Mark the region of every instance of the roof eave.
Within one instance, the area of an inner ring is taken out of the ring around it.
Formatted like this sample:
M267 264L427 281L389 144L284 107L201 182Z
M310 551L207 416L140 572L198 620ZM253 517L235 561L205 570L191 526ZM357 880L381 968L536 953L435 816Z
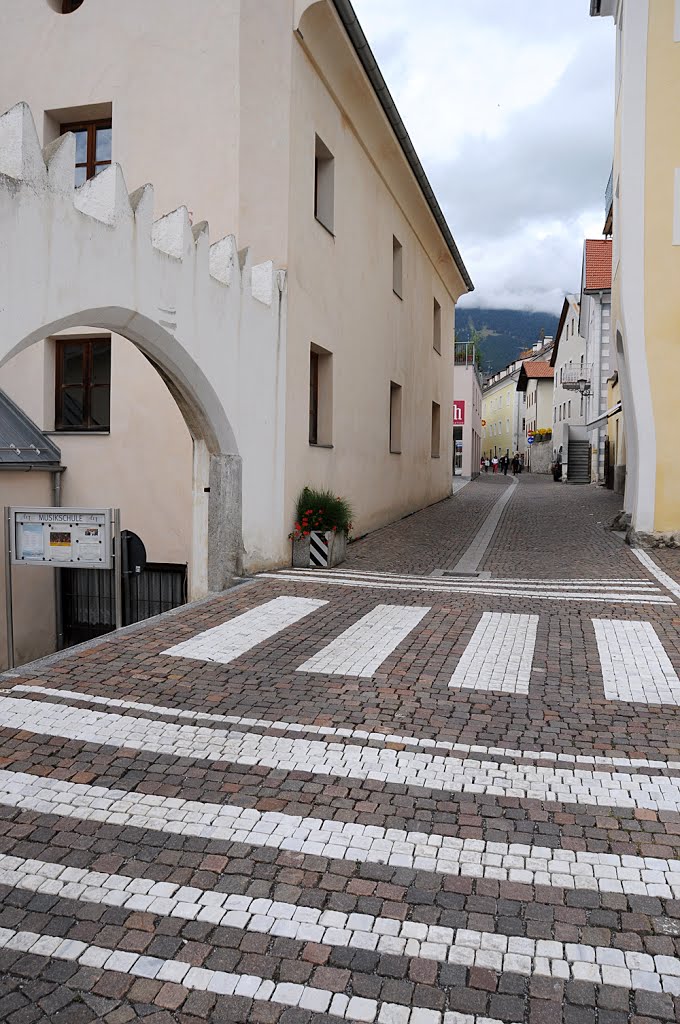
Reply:
M474 285L466 268L447 222L393 99L362 29L350 0L333 0L334 7L340 19L398 141L446 243L468 292L474 291Z

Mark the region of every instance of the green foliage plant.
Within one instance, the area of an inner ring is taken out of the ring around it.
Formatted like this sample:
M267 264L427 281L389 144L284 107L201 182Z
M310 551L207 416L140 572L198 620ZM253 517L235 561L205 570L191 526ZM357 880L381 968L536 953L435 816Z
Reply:
M348 534L352 528L352 508L348 501L328 490L319 490L305 486L299 494L296 504L294 529L290 535L291 539L296 540L306 537L312 532L344 532Z

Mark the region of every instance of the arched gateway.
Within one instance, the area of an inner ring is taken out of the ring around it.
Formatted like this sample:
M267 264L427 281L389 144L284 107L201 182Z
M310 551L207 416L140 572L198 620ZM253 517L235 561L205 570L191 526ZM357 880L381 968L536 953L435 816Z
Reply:
M32 343L71 326L103 327L132 341L158 369L182 412L194 443L193 496L192 597L223 588L243 567L243 507L253 508L251 528L260 561L268 560L260 542L267 525L257 521L256 508L265 505L270 524L277 521L279 498L263 467L270 463L281 445L280 425L274 417L260 416L240 432L239 411L248 408L242 392L257 383L257 405L276 409L281 386L278 368L285 322L285 272L275 271L272 262L250 267L247 252L238 253L233 235L210 244L206 221L192 226L185 206L153 221L153 189L149 184L128 195L121 169L116 163L74 190L75 137L69 132L42 151L29 107L21 102L0 117L0 366Z

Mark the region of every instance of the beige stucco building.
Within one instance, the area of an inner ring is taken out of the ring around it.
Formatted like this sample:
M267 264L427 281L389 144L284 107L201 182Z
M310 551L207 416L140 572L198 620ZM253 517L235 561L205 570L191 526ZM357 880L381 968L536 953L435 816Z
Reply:
M178 0L75 0L23 0L20 6L0 4L0 109L25 99L32 109L44 145L67 129L77 132L77 184L114 160L122 164L130 191L151 180L159 213L187 204L195 223L208 218L213 237L234 233L239 247L249 246L249 265L268 259L287 272L284 314L274 359L276 407L258 402L257 382L238 398L246 450L276 428L266 473L243 453L243 565L249 570L288 561L293 502L304 484L331 488L353 502L356 533L364 533L451 493L454 305L471 284L455 243L382 81L347 0L207 0L190 7ZM192 438L180 411L157 370L135 346L115 333L94 329L86 321L70 330L71 342L49 336L0 366L0 386L62 449L62 503L121 507L122 525L139 533L153 562L189 564L189 593L201 592L192 579ZM272 511L264 525L250 528L264 507ZM29 501L28 494L12 494L11 501Z
M614 17L616 26L615 139L612 184L613 263L612 270L612 338L622 405L625 440L620 437L615 456L620 480L623 476L622 454L625 458L625 505L634 533L650 541L658 534L680 534L680 476L677 470L677 415L676 382L679 363L680 283L680 135L668 120L680 106L680 0L591 0L591 15ZM608 437L616 444L614 423Z

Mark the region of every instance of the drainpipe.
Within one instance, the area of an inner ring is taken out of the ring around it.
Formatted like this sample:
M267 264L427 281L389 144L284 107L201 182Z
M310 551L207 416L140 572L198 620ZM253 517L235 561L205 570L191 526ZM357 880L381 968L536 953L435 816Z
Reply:
M62 650L64 645L63 626L63 612L61 586L61 569L54 566L54 584L55 618L56 646L57 651ZM60 467L52 473L52 495L53 507L61 507L61 476L66 467Z

